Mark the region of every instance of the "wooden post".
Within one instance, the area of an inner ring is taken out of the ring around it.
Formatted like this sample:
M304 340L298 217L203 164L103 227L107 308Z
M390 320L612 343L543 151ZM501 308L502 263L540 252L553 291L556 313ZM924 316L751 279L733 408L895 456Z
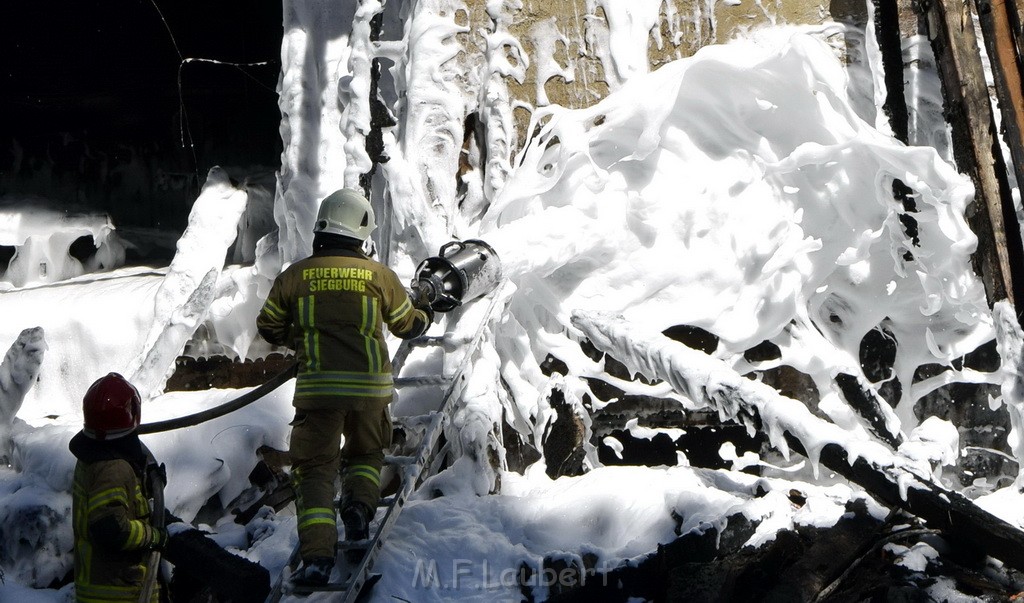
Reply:
M899 10L896 0L873 0L875 9L874 22L875 35L881 55L886 93L883 109L889 120L894 137L906 144L908 140L908 112L904 88L903 73L904 69L902 53L899 19Z
M875 10L874 19L874 28L881 55L884 74L885 98L882 108L887 117L894 137L907 145L909 138L909 119L903 78L904 73L899 16L899 10L896 0L873 0ZM905 233L910 240L913 247L919 246L919 227L914 215L918 210L911 190L901 179L894 179L892 183L893 196L902 206L904 211L900 213L899 218ZM913 258L913 250L907 250L904 255L904 259L910 262Z
M926 4L928 32L939 69L947 113L952 129L954 155L960 170L970 175L976 190L975 200L968 206L968 221L980 242L973 259L976 272L982 277L990 306L1004 298L1017 308L1016 298L1024 298L1024 283L1013 281L1014 265L1020 266L1024 259L1016 218L1009 222L1008 216L1014 215L1010 188L1006 175L1006 166L1000 149L977 39L969 6L961 0L935 0ZM1012 227L1008 236L1007 224ZM1018 322L1022 314L1017 310Z
M1024 184L1024 139L1021 134L1024 129L1024 91L1020 67L1019 46L1021 35L1014 35L1012 23L1015 6L1004 0L974 0L986 48L990 62L1002 120L1002 127L1004 139L1010 151L1015 175L1019 184Z
M1018 28L1016 36L1012 24L1018 16L1013 0L1008 4L1007 0L975 0L984 42L990 62L1001 119L1003 139L1008 147L1013 171L1019 186L1024 185L1024 91L1019 50L1022 37ZM1011 200L1004 198L1001 204L1004 223L1006 227L1005 238L1010 273L1008 279L1012 301L1016 299L1024 303L1024 246L1021 241L1018 220ZM993 152L1002 151L997 147ZM1022 319L1019 311L1018 320Z
M379 83L382 65L379 57L374 57L371 62L370 81L370 88L368 98L370 113L370 131L366 134L365 143L365 149L371 161L371 168L359 177L360 185L367 199L371 198L372 179L377 170L378 165L388 161L383 142L383 129L393 127L396 123L387 108L379 97ZM371 44L379 42L383 23L383 7L386 0L381 2L381 10L371 18L369 40Z

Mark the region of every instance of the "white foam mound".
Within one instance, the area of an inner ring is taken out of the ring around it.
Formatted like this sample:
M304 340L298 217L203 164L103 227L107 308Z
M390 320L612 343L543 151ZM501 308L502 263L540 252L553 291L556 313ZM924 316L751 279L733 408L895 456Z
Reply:
M495 247L506 271L519 288L511 307L519 323L543 327L548 336L530 338L536 354L557 347L562 332L574 333L568 319L574 309L622 314L630 321L660 329L679 324L700 326L721 338L720 355L737 354L769 338L782 348L783 360L826 384L837 366L857 366L859 344L867 331L884 324L899 342L895 373L907 386L919 364L950 361L993 336L981 285L968 264L977 242L962 214L974 191L970 182L929 148L907 147L858 117L847 94L848 76L828 45L811 35L795 34L773 51L746 41L706 47L692 57L630 80L623 88L591 108L576 111L552 106L537 111L531 130L541 128L518 159L519 166L484 219L483 237ZM915 243L901 225L902 206L893 196L894 179L911 187L919 233ZM905 387L901 418L910 418L911 387Z
M63 208L50 208L46 200L34 198L0 198L0 245L15 247L16 253L6 266L0 264L0 285L8 284L17 287L41 283L52 283L90 272L107 271L123 265L125 260L126 243L118 236L108 216L99 213L69 211ZM96 252L82 262L70 254L71 245L81 237L91 237Z

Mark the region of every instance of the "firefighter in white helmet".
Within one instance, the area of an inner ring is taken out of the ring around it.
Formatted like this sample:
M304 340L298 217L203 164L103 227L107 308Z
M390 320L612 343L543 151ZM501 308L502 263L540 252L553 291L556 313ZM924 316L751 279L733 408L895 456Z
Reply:
M361 249L376 226L373 209L363 194L351 189L340 189L322 200L314 228L313 255L293 264L278 276L256 321L259 332L268 342L294 348L299 365L293 404L296 409L290 441L293 481L297 495L298 529L303 565L294 581L314 585L326 583L333 567L337 537L334 482L341 456L345 459L341 516L347 540L365 539L380 496L380 472L386 447L390 445L392 427L388 407L393 395L392 368L382 329L385 322L392 333L402 339L423 335L434 317L429 306L416 308L396 274L387 266L366 256ZM344 450L338 452L342 434L345 440Z

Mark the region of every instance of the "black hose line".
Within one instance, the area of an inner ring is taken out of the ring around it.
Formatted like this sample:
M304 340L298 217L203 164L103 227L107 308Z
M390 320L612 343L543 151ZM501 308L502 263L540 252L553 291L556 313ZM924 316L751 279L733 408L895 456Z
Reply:
M246 406L263 397L296 375L297 363L293 363L289 367L258 387L242 395L216 407L196 413L173 419L146 424L142 424L137 428L137 433L144 434L156 433L193 426L222 416Z

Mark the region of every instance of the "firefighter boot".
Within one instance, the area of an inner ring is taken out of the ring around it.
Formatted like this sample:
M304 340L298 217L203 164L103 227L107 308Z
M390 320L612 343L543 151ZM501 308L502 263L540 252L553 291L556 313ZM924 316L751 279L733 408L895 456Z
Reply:
M310 587L322 586L328 583L330 576L335 564L335 559L328 557L316 557L304 562L301 570L297 572L291 581L298 586L312 586Z
M345 528L345 539L351 541L355 541L366 540L369 536L369 524L372 517L372 510L363 502L353 501L346 504L340 512L340 516Z

